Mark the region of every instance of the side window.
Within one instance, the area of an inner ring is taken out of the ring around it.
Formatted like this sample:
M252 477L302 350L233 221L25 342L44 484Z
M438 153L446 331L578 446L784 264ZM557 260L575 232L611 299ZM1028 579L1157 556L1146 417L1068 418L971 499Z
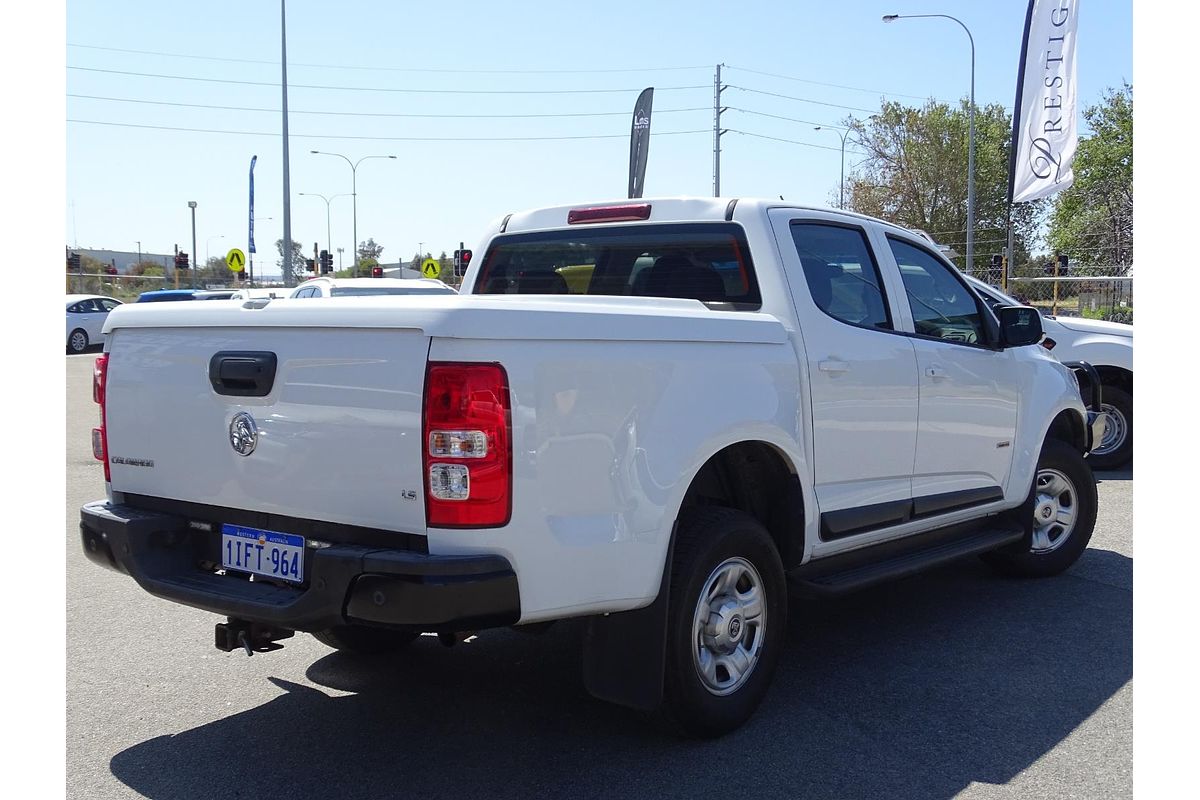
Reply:
M67 308L68 313L83 313L82 303L76 303Z
M914 320L916 333L949 341L976 344L986 343L981 310L975 298L947 266L927 251L903 241L887 237L900 270Z
M106 312L110 312L121 304L117 301L105 299L98 301L102 307L102 311Z
M856 326L889 330L893 329L878 268L862 230L857 228L810 222L792 222L791 230L810 293L817 306L827 314L843 322Z

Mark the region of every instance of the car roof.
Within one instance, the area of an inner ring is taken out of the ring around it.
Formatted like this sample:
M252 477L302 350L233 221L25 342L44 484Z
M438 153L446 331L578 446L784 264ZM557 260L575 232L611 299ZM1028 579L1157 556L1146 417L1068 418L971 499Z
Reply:
M438 279L424 278L373 278L369 277L353 278L338 278L320 277L306 280L295 288L299 288L309 285L327 285L340 287L353 286L396 287L408 287L427 286L440 287L448 285Z
M65 296L67 306L87 299L107 299L120 303L123 302L109 296L92 294L69 294Z
M143 292L139 295L138 299L140 302L144 298L148 300L165 300L178 298L183 299L185 298L190 299L199 291L192 289L163 289Z

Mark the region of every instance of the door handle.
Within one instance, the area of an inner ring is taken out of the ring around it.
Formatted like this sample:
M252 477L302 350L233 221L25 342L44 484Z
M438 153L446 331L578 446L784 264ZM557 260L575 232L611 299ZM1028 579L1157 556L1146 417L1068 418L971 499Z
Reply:
M938 379L947 377L948 373L940 366L935 365L926 368L925 373L928 377Z
M849 364L843 361L835 359L827 359L819 362L818 367L820 371L834 374L843 373L849 370Z

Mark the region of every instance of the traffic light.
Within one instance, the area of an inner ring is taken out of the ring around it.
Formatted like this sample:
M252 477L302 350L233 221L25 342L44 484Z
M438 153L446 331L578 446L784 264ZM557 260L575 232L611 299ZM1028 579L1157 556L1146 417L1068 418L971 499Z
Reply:
M187 253L181 251L176 254L175 259L175 268L178 270L187 270L189 267L189 257Z
M383 278L383 268L380 266L374 266L371 270L371 277L376 278Z
M328 274L333 272L333 261L332 254L326 250L321 250L319 254L320 270L321 274Z
M991 258L991 266L993 270L998 270L1002 269L1003 265L1003 256L1000 254L993 254Z
M1067 272L1069 268L1069 260L1067 255L1063 254L1059 254L1057 257L1058 262L1061 272Z
M461 276L461 250L455 249L453 256L453 273L456 277Z
M455 269L455 277L463 277L470 265L472 254L472 250L464 249L457 252L457 259Z
M309 272L316 273L316 261L313 259L306 259L306 267Z

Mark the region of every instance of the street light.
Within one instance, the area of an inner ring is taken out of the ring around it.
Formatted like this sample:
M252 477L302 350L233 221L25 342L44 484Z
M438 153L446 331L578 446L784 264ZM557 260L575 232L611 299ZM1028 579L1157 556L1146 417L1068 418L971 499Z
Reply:
M353 253L355 274L357 275L358 267L357 210L356 173L357 167L362 161L373 158L397 159L396 155L371 155L360 158L357 162L353 162L346 156L342 154L311 150L311 154L321 154L339 157L346 161L351 166L352 172L353 221L354 249Z
M841 177L839 185L839 208L844 209L844 173L845 151L845 144L849 133L849 129L843 134L838 131L834 128L826 126L817 126L812 129L815 131L827 130L838 134L841 140Z
M196 240L195 210L197 206L197 201L188 201L188 206L191 210L192 232L192 258L194 262L197 255ZM197 270L195 264L193 264L192 273L192 288L196 289L196 274Z
M325 201L327 208L327 251L331 251L330 220L330 204L332 200L342 196L351 196L347 194L337 194L327 198L324 194L314 193L309 193L299 192L298 196L311 196L318 197Z
M975 155L975 98L974 94L975 84L975 48L973 38L970 31L962 21L953 16L942 14L897 15L892 14L882 16L883 23L890 23L898 19L915 18L943 18L951 20L961 26L968 36L971 48L971 80L969 118L968 188L968 211L966 251L966 265L968 274L973 274L975 199L974 169Z

